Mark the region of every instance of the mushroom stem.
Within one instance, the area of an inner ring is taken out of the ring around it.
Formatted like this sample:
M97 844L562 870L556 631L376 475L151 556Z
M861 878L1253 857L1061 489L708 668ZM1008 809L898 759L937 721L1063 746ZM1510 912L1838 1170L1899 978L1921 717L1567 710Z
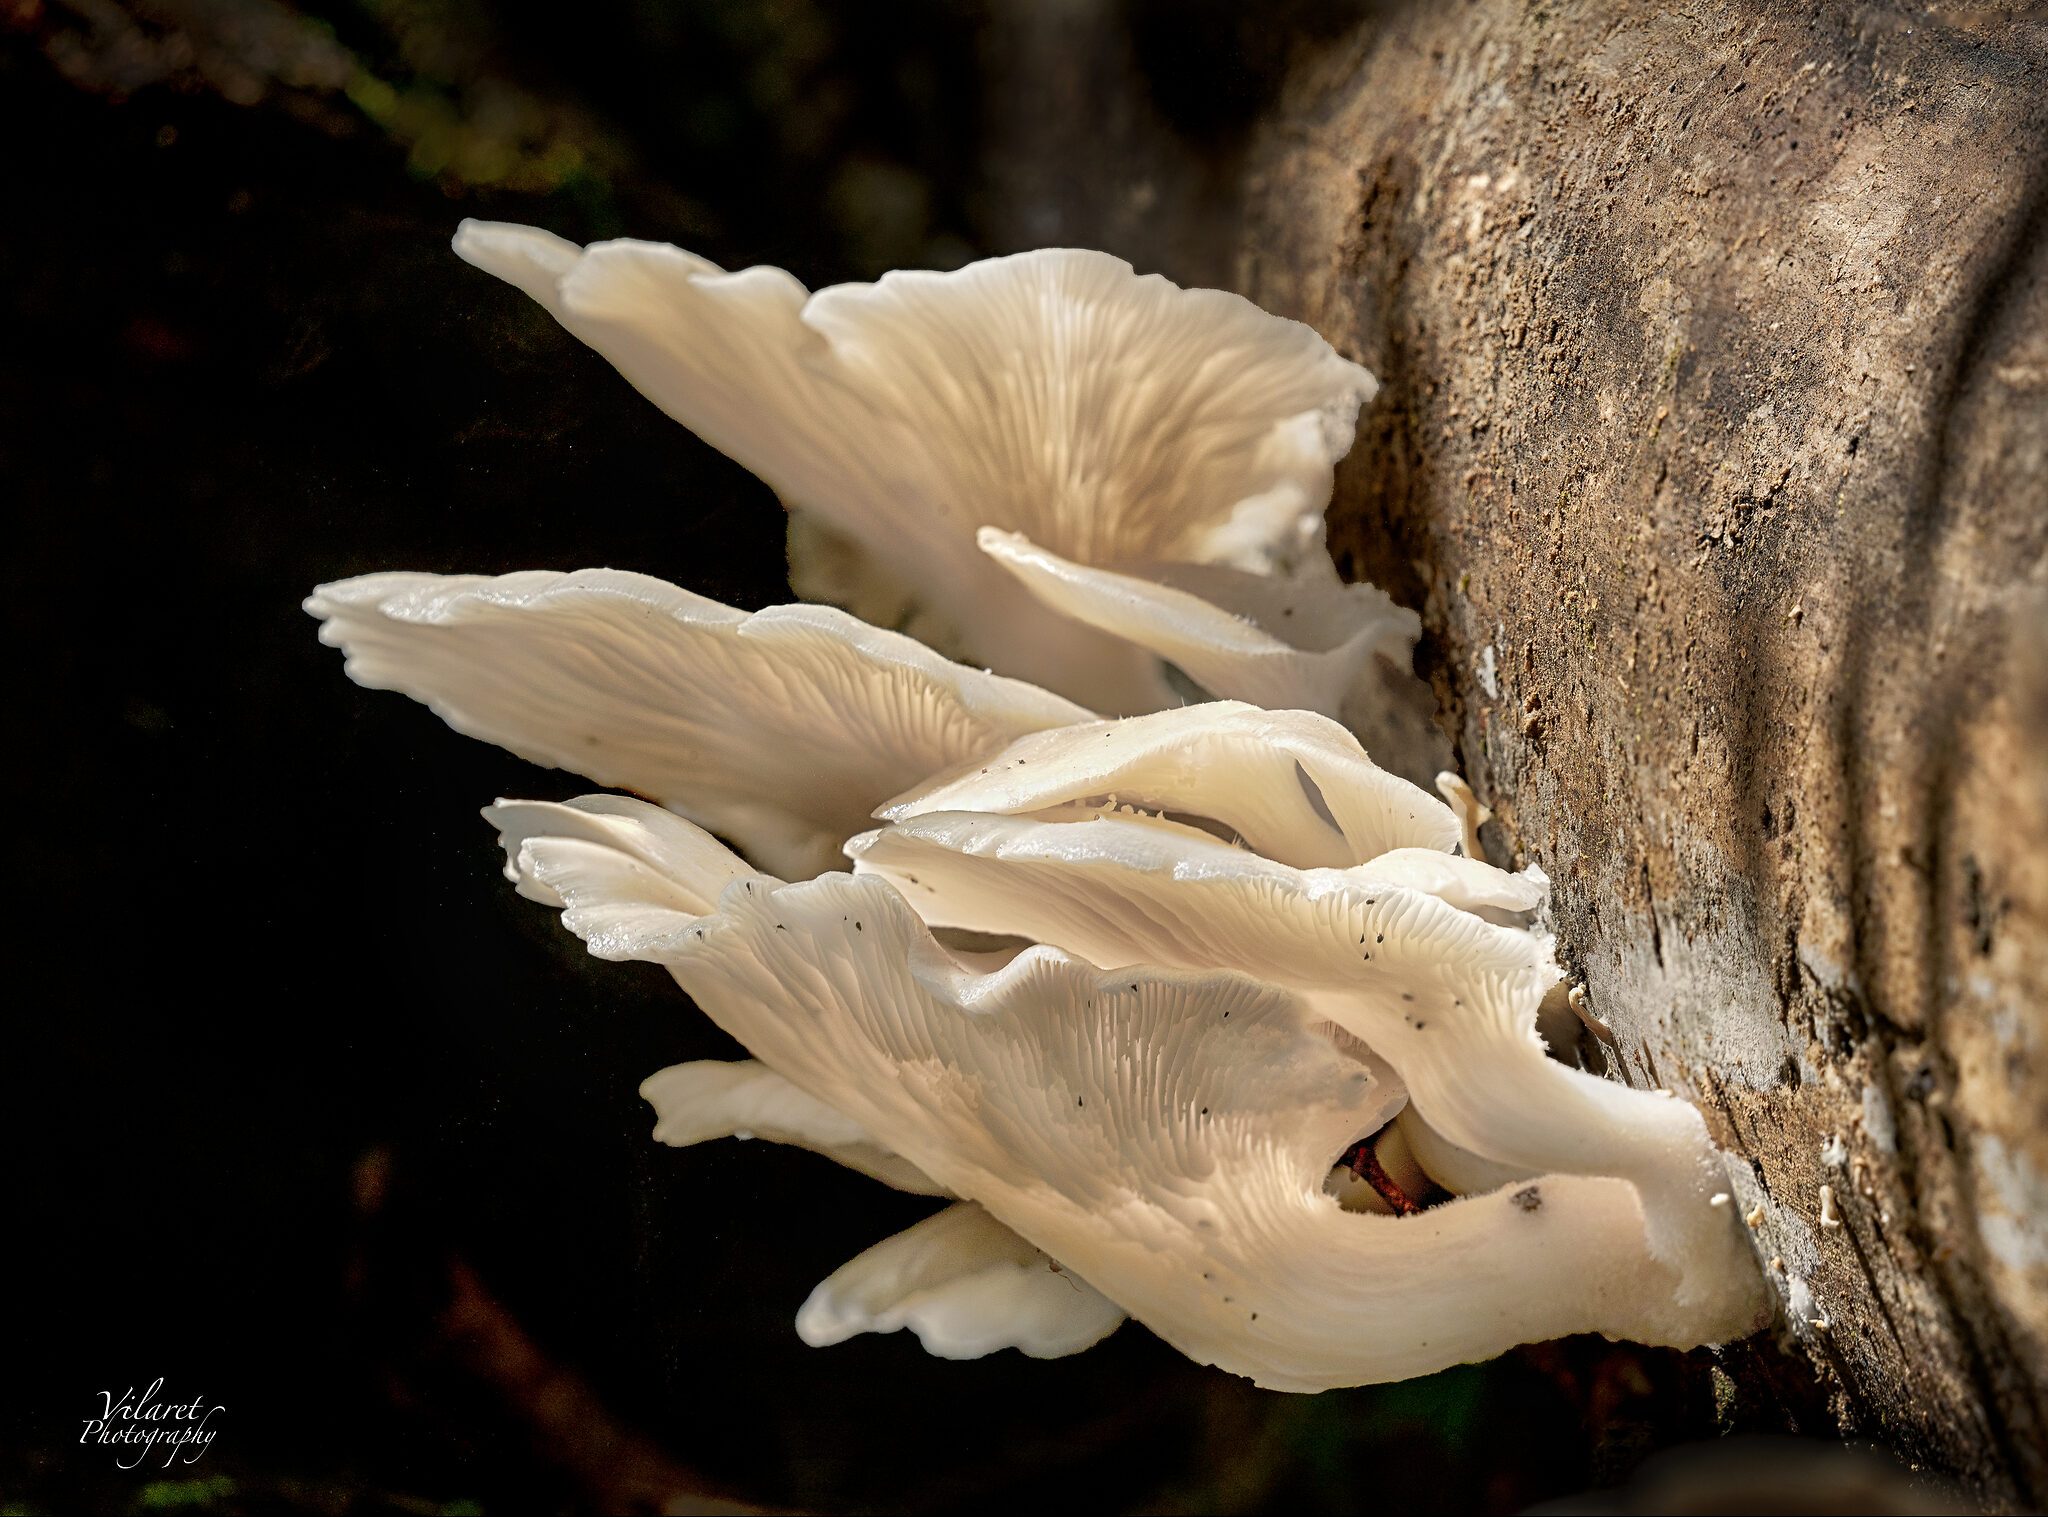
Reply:
M1493 815L1492 810L1481 802L1469 784L1453 771L1442 771L1435 778L1436 788L1457 814L1463 828L1463 845L1467 856L1482 861L1487 859L1480 838L1480 829Z

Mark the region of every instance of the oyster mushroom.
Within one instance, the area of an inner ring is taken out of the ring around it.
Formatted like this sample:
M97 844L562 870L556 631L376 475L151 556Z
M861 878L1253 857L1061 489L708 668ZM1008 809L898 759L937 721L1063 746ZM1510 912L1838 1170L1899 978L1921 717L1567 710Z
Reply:
M1104 971L1056 949L1036 946L988 975L961 966L883 879L832 874L790 885L745 870L699 828L650 806L632 819L657 837L605 841L617 817L585 806L561 836L514 802L511 869L602 957L662 963L705 1013L783 1078L1022 1240L1015 1245L971 1212L947 1212L883 1246L827 1282L805 1307L806 1334L822 1342L863 1326L919 1325L948 1344L1071 1347L1112 1327L1111 1302L1189 1355L1278 1389L1305 1391L1407 1377L1494 1354L1517 1342L1592 1330L1654 1343L1695 1343L1709 1324L1682 1293L1681 1267L1647 1249L1638 1189L1611 1177L1560 1175L1400 1217L1345 1212L1322 1186L1333 1159L1400 1111L1402 1083L1378 1060L1325 1034L1308 998L1228 972ZM1026 1246L1079 1277L1072 1313L1044 1321L1052 1290ZM934 1233L967 1233L957 1247L932 1249ZM943 1310L919 1315L929 1290Z
M1022 733L1094 718L1093 713L1029 685L951 663L906 637L867 626L834 608L790 604L747 614L648 576L607 570L480 576L380 573L322 586L304 603L359 685L399 691L427 704L453 727L532 760L647 795L735 841L751 858L794 877L834 866L843 839L866 826L872 808L935 772L1000 748Z
M1122 1324L1127 1313L973 1202L959 1202L864 1251L821 1282L797 1311L797 1333L812 1347L827 1347L861 1333L912 1329L927 1352L940 1358L971 1359L1011 1346L1037 1359L1063 1357L1090 1348Z
M1457 817L1442 801L1374 765L1355 737L1335 722L1310 712L1267 710L1237 702L1212 702L1121 720L1087 722L1025 735L1000 750L943 772L877 808L876 817L894 821L943 810L1025 814L1091 800L1114 800L1213 821L1263 855L1303 867L1346 866L1405 847L1448 852L1460 838Z
M777 268L728 271L673 246L627 240L579 246L533 228L467 220L453 242L459 256L523 289L667 413L763 478L789 506L822 520L833 539L823 570L813 570L815 534L792 532L792 578L800 594L897 609L907 596L927 610L919 634L951 651L1119 715L1178 704L1155 653L1178 647L1226 694L1283 696L1312 687L1324 707L1358 649L1395 646L1411 620L1369 590L1355 597L1336 585L1322 537L1334 466L1352 447L1356 413L1378 383L1310 330L1223 291L1183 289L1099 252L1048 249L984 261L950 273L906 272L813 293ZM1061 596L982 551L980 528L1019 533L1062 562L1158 579L1155 604L1105 616L1100 594ZM1278 657L1279 617L1247 580L1279 571L1299 578L1310 657ZM1231 631L1241 614L1270 624L1262 641Z
M1326 554L1313 554L1285 575L1261 575L1223 566L1156 564L1112 568L1073 562L1034 544L1022 534L983 527L976 540L1047 608L1147 650L1217 697L1275 709L1300 709L1363 724L1370 716L1352 707L1369 660L1379 656L1406 671L1421 630L1420 618L1372 585L1341 583Z
M1536 1031L1537 1006L1560 975L1547 937L1497 924L1362 865L1344 870L1291 868L1190 830L1115 815L1074 822L941 811L911 818L848 842L857 874L889 880L933 925L1021 935L1105 966L1156 965L1198 972L1232 969L1301 995L1318 1013L1362 1040L1399 1072L1421 1117L1450 1143L1486 1161L1550 1175L1540 1195L1550 1195L1560 1174L1625 1180L1639 1199L1643 1247L1671 1277L1671 1301L1697 1342L1715 1341L1752 1328L1762 1304L1754 1257L1712 1195L1726 1184L1723 1164L1698 1112L1688 1105L1587 1075L1548 1058Z
M1714 1200L1721 1163L1696 1112L1553 1064L1535 1034L1536 1007L1558 976L1549 941L1523 919L1542 904L1546 881L1493 869L1477 856L1475 816L1381 772L1334 717L1371 663L1412 647L1416 618L1360 586L1342 586L1324 551L1321 511L1373 380L1318 337L1219 291L1184 291L1111 258L1056 250L812 294L769 268L729 274L672 247L608 242L586 250L527 229L465 222L456 249L538 299L670 413L761 474L793 509L792 545L826 543L834 589L866 604L883 585L893 609L989 662L1118 712L1157 714L1105 723L1060 695L946 661L907 639L818 606L744 614L638 574L375 575L323 587L306 604L359 681L425 701L454 726L526 756L652 796L502 804L491 811L520 894L557 908L593 954L661 963L753 1059L657 1072L642 1088L675 1145L758 1135L812 1149L897 1188L949 1198L939 1214L858 1256L816 1289L798 1327L814 1343L907 1327L937 1354L1077 1352L1134 1315L1193 1357L1292 1390L1405 1378L1531 1339L1594 1331L1693 1345L1755 1324L1762 1305L1752 1258ZM855 873L784 883L719 844L687 816L737 841L758 865L808 875L845 843ZM1178 709L1175 672L1208 691L1301 709L1265 711L1234 699ZM1333 1164L1359 1175L1353 1215L1330 1192ZM823 583L823 560L793 564L798 585ZM973 953L937 933L994 934ZM1408 1186L1456 1197L1420 1210Z
M656 1110L655 1141L679 1148L721 1138L759 1139L810 1150L898 1189L914 1194L945 1195L944 1189L880 1144L843 1114L812 1097L758 1061L697 1060L664 1068L642 1082L638 1093ZM494 808L485 815L503 824L501 808Z

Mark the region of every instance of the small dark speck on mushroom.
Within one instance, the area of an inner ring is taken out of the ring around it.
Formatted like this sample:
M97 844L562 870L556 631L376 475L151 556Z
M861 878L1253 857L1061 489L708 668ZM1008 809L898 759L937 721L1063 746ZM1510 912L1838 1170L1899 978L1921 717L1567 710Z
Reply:
M1515 1192L1510 1198L1513 1205L1522 1211L1533 1213L1541 1208L1542 1200L1539 1187L1532 1185Z
M1077 1108L1085 1107L1085 1099L1081 1097L1077 1096L1076 1102Z
M855 921L854 924L856 931L863 931L862 923L859 921Z
M1375 944L1383 944L1384 940L1384 933L1380 933L1375 936Z
M1413 994L1408 992L1402 992L1402 999L1406 1002L1412 1002L1414 998Z

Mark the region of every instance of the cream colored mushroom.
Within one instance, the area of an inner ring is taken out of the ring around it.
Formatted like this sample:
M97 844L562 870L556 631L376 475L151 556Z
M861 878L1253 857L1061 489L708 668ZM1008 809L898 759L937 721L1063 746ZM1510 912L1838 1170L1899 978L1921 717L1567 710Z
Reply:
M1332 1158L1399 1112L1402 1085L1383 1064L1324 1035L1309 999L1229 973L1102 971L1052 948L1033 948L991 975L962 968L884 880L833 875L791 885L741 871L700 829L649 806L634 820L661 838L612 845L580 820L562 837L521 819L511 867L605 958L661 962L707 1014L778 1075L992 1218L1189 1355L1280 1389L1307 1390L1406 1377L1497 1353L1513 1343L1585 1331L1684 1345L1730 1325L1685 1296L1682 1268L1648 1249L1637 1189L1614 1178L1556 1175L1400 1218L1345 1212L1322 1188ZM1018 1266L1007 1240L997 1235L931 1269L916 1262L918 1239L894 1240L904 1280L946 1292L946 1342L1039 1344L1059 1335L1037 1320L1051 1287L1001 1275L1002 1289L975 1284L978 1257ZM809 1332L824 1340L852 1326L916 1323L916 1289L868 1295L840 1283L806 1308ZM1028 1322L1004 1329L1021 1297ZM717 911L696 908L723 881ZM980 1230L977 1219L923 1225Z
M306 602L325 642L345 652L347 672L361 685L399 691L426 703L453 727L530 759L649 796L733 840L755 860L792 876L834 866L843 838L865 827L872 808L934 772L997 750L1022 733L1094 718L1092 713L1034 687L949 662L908 638L867 626L833 608L789 605L747 614L646 576L603 569L573 573L531 572L498 577L377 574L320 587Z
M1529 1170L1622 1178L1639 1195L1648 1253L1676 1276L1672 1297L1702 1342L1739 1334L1754 1324L1762 1302L1754 1258L1710 1196L1726 1183L1722 1161L1695 1109L1587 1075L1547 1058L1535 1028L1536 1008L1559 975L1547 937L1492 922L1362 867L1298 871L1195 832L1112 817L1065 823L972 813L932 813L853 839L847 850L858 872L894 883L929 924L1021 935L1105 965L1158 965L1200 972L1229 968L1299 992L1316 1011L1360 1038L1399 1071L1422 1118L1448 1141L1488 1161Z
M1459 839L1458 819L1439 799L1374 765L1355 737L1335 722L1309 712L1265 710L1237 702L1213 702L1117 721L1098 721L1025 735L999 751L939 774L876 809L876 817L896 821L941 810L1025 814L1074 803L1113 800L1214 822L1266 856L1303 867L1342 867L1409 847L1447 853Z
M946 1195L946 1191L836 1110L810 1096L758 1061L702 1060L666 1067L642 1082L639 1094L656 1110L655 1140L679 1148L721 1138L760 1139L810 1150L893 1187L915 1194ZM500 807L485 814L502 823Z
M765 479L789 506L817 514L841 540L828 576L807 573L809 535L791 538L797 591L855 597L862 571L846 562L848 544L865 553L899 605L903 588L936 613L949 650L1118 714L1179 703L1150 651L1050 609L977 545L978 528L1017 532L1075 565L1218 565L1256 575L1311 566L1330 581L1322 522L1336 463L1352 446L1356 413L1377 382L1308 329L1222 291L1182 289L1099 252L1044 250L984 261L951 273L893 272L877 283L808 291L780 269L727 271L675 247L627 240L580 247L533 228L467 221L454 239L457 254L523 289L673 417ZM1346 610L1368 629L1391 625L1381 597L1321 596L1316 606ZM1338 617L1320 636L1328 649L1349 643ZM1210 594L1189 580L1174 594Z
M1372 585L1341 583L1326 553L1310 554L1290 573L1260 575L1222 566L1162 564L1105 567L1072 562L1016 533L984 527L977 537L982 548L1049 609L1152 652L1217 698L1272 708L1305 710L1364 723L1370 715L1351 706L1369 659L1384 658L1406 672L1421 630L1420 618Z
M935 1358L972 1359L1011 1346L1034 1358L1060 1358L1092 1347L1124 1322L1126 1312L974 1203L961 1201L868 1249L821 1282L797 1312L797 1331L808 1345L823 1348L864 1332L886 1333L908 1327Z

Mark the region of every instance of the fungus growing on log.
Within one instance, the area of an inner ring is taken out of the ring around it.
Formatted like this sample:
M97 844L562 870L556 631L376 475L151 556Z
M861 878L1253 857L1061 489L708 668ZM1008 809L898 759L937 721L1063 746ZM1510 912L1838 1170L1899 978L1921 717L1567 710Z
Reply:
M1370 658L1383 657L1406 669L1421 629L1419 618L1372 585L1341 583L1326 555L1316 554L1287 576L1260 575L1222 566L1161 564L1106 568L1069 561L1017 534L984 526L977 539L983 549L1050 610L1149 651L1216 697L1277 709L1301 709L1340 719L1349 710Z
M1108 796L1145 808L1198 815L1222 825L1265 856L1302 867L1345 866L1410 846L1446 852L1457 844L1460 824L1447 806L1415 785L1377 768L1353 735L1329 719L1304 711L1268 710L1237 702L1214 702L1123 720L1075 724L1026 735L994 753L940 774L880 807L874 815L894 822L940 810L1023 814Z
M1536 1031L1537 1006L1560 977L1548 938L1486 919L1364 864L1345 870L1300 870L1265 860L1185 827L1162 828L1117 815L1062 822L955 811L923 815L856 838L847 847L858 874L882 876L912 895L924 920L938 926L1010 933L1059 946L1105 968L1137 963L1200 971L1233 969L1304 996L1320 1015L1358 1037L1400 1072L1423 1120L1452 1143L1490 1161L1536 1171L1615 1176L1634 1187L1648 1249L1663 1275L1644 1272L1642 1288L1689 1312L1699 1342L1753 1328L1761 1306L1753 1255L1711 1196L1724 1184L1721 1164L1699 1113L1689 1106L1588 1075L1549 1058Z
M865 825L871 809L933 772L994 751L1024 732L1091 719L1092 713L1032 686L951 663L907 637L868 626L835 608L794 604L746 614L645 575L589 569L570 574L537 571L496 577L386 573L321 586L305 603L357 682L421 699L459 731L503 746L524 758L648 795L731 839L756 861L794 877L834 866L842 840Z
M986 1213L953 1209L872 1250L820 1287L799 1318L807 1340L826 1343L867 1327L914 1326L935 1351L955 1357L1012 1344L1044 1356L1088 1347L1129 1313L1189 1355L1274 1388L1301 1391L1411 1377L1534 1339L1585 1330L1674 1345L1747 1327L1754 1311L1659 1249L1640 1188L1610 1174L1558 1174L1394 1217L1346 1211L1324 1188L1330 1166L1400 1113L1407 1092L1396 1069L1330 1031L1317 1000L1228 970L1102 969L1044 945L985 975L957 963L902 896L880 878L830 874L794 885L749 872L699 828L648 805L621 814L583 809L559 836L545 830L566 808L496 807L515 873L602 957L662 963L712 1020L853 1133ZM799 1124L816 1148L816 1110Z
M1183 290L1098 254L1055 250L811 294L779 270L724 271L671 247L621 242L581 249L534 230L466 222L456 249L529 292L658 403L813 515L791 543L832 541L853 600L877 574L910 592L934 637L1063 693L953 662L908 637L819 605L741 612L640 574L374 575L322 587L306 603L358 682L419 698L459 730L639 794L493 806L509 877L605 959L658 962L752 1058L671 1066L643 1083L665 1144L756 1136L803 1147L947 1208L861 1254L816 1288L797 1320L811 1344L909 1327L935 1355L1078 1353L1133 1316L1192 1357L1289 1391L1404 1378L1571 1331L1687 1346L1748 1332L1761 1318L1759 1272L1699 1113L1553 1061L1535 1030L1538 1006L1558 980L1539 869L1511 875L1479 857L1477 800L1454 774L1439 778L1452 807L1376 765L1346 725L1366 662L1409 650L1417 620L1371 587L1340 584L1323 546L1321 512L1372 378L1304 329L1219 292ZM1182 704L1173 678L1243 698Z
M836 555L792 532L792 581L800 595L901 608L924 638L960 655L1118 715L1179 704L1155 651L1208 640L1211 671L1276 662L1224 644L1217 627L1264 604L1242 581L1275 572L1295 580L1313 650L1345 649L1352 665L1375 648L1411 645L1419 625L1374 590L1337 585L1322 539L1334 465L1351 449L1357 412L1378 382L1309 329L1223 291L1182 288L1100 252L1054 248L983 261L950 273L906 271L811 293L783 270L759 267L731 273L674 246L629 240L579 246L533 228L469 220L454 239L459 256L523 289L670 415L765 480L790 508L824 523ZM1082 617L982 550L981 528L1017 533L1072 564L1162 577L1175 607L1104 618L1098 596ZM1228 695L1280 688L1255 671ZM1186 609L1199 597L1216 598L1221 608Z

